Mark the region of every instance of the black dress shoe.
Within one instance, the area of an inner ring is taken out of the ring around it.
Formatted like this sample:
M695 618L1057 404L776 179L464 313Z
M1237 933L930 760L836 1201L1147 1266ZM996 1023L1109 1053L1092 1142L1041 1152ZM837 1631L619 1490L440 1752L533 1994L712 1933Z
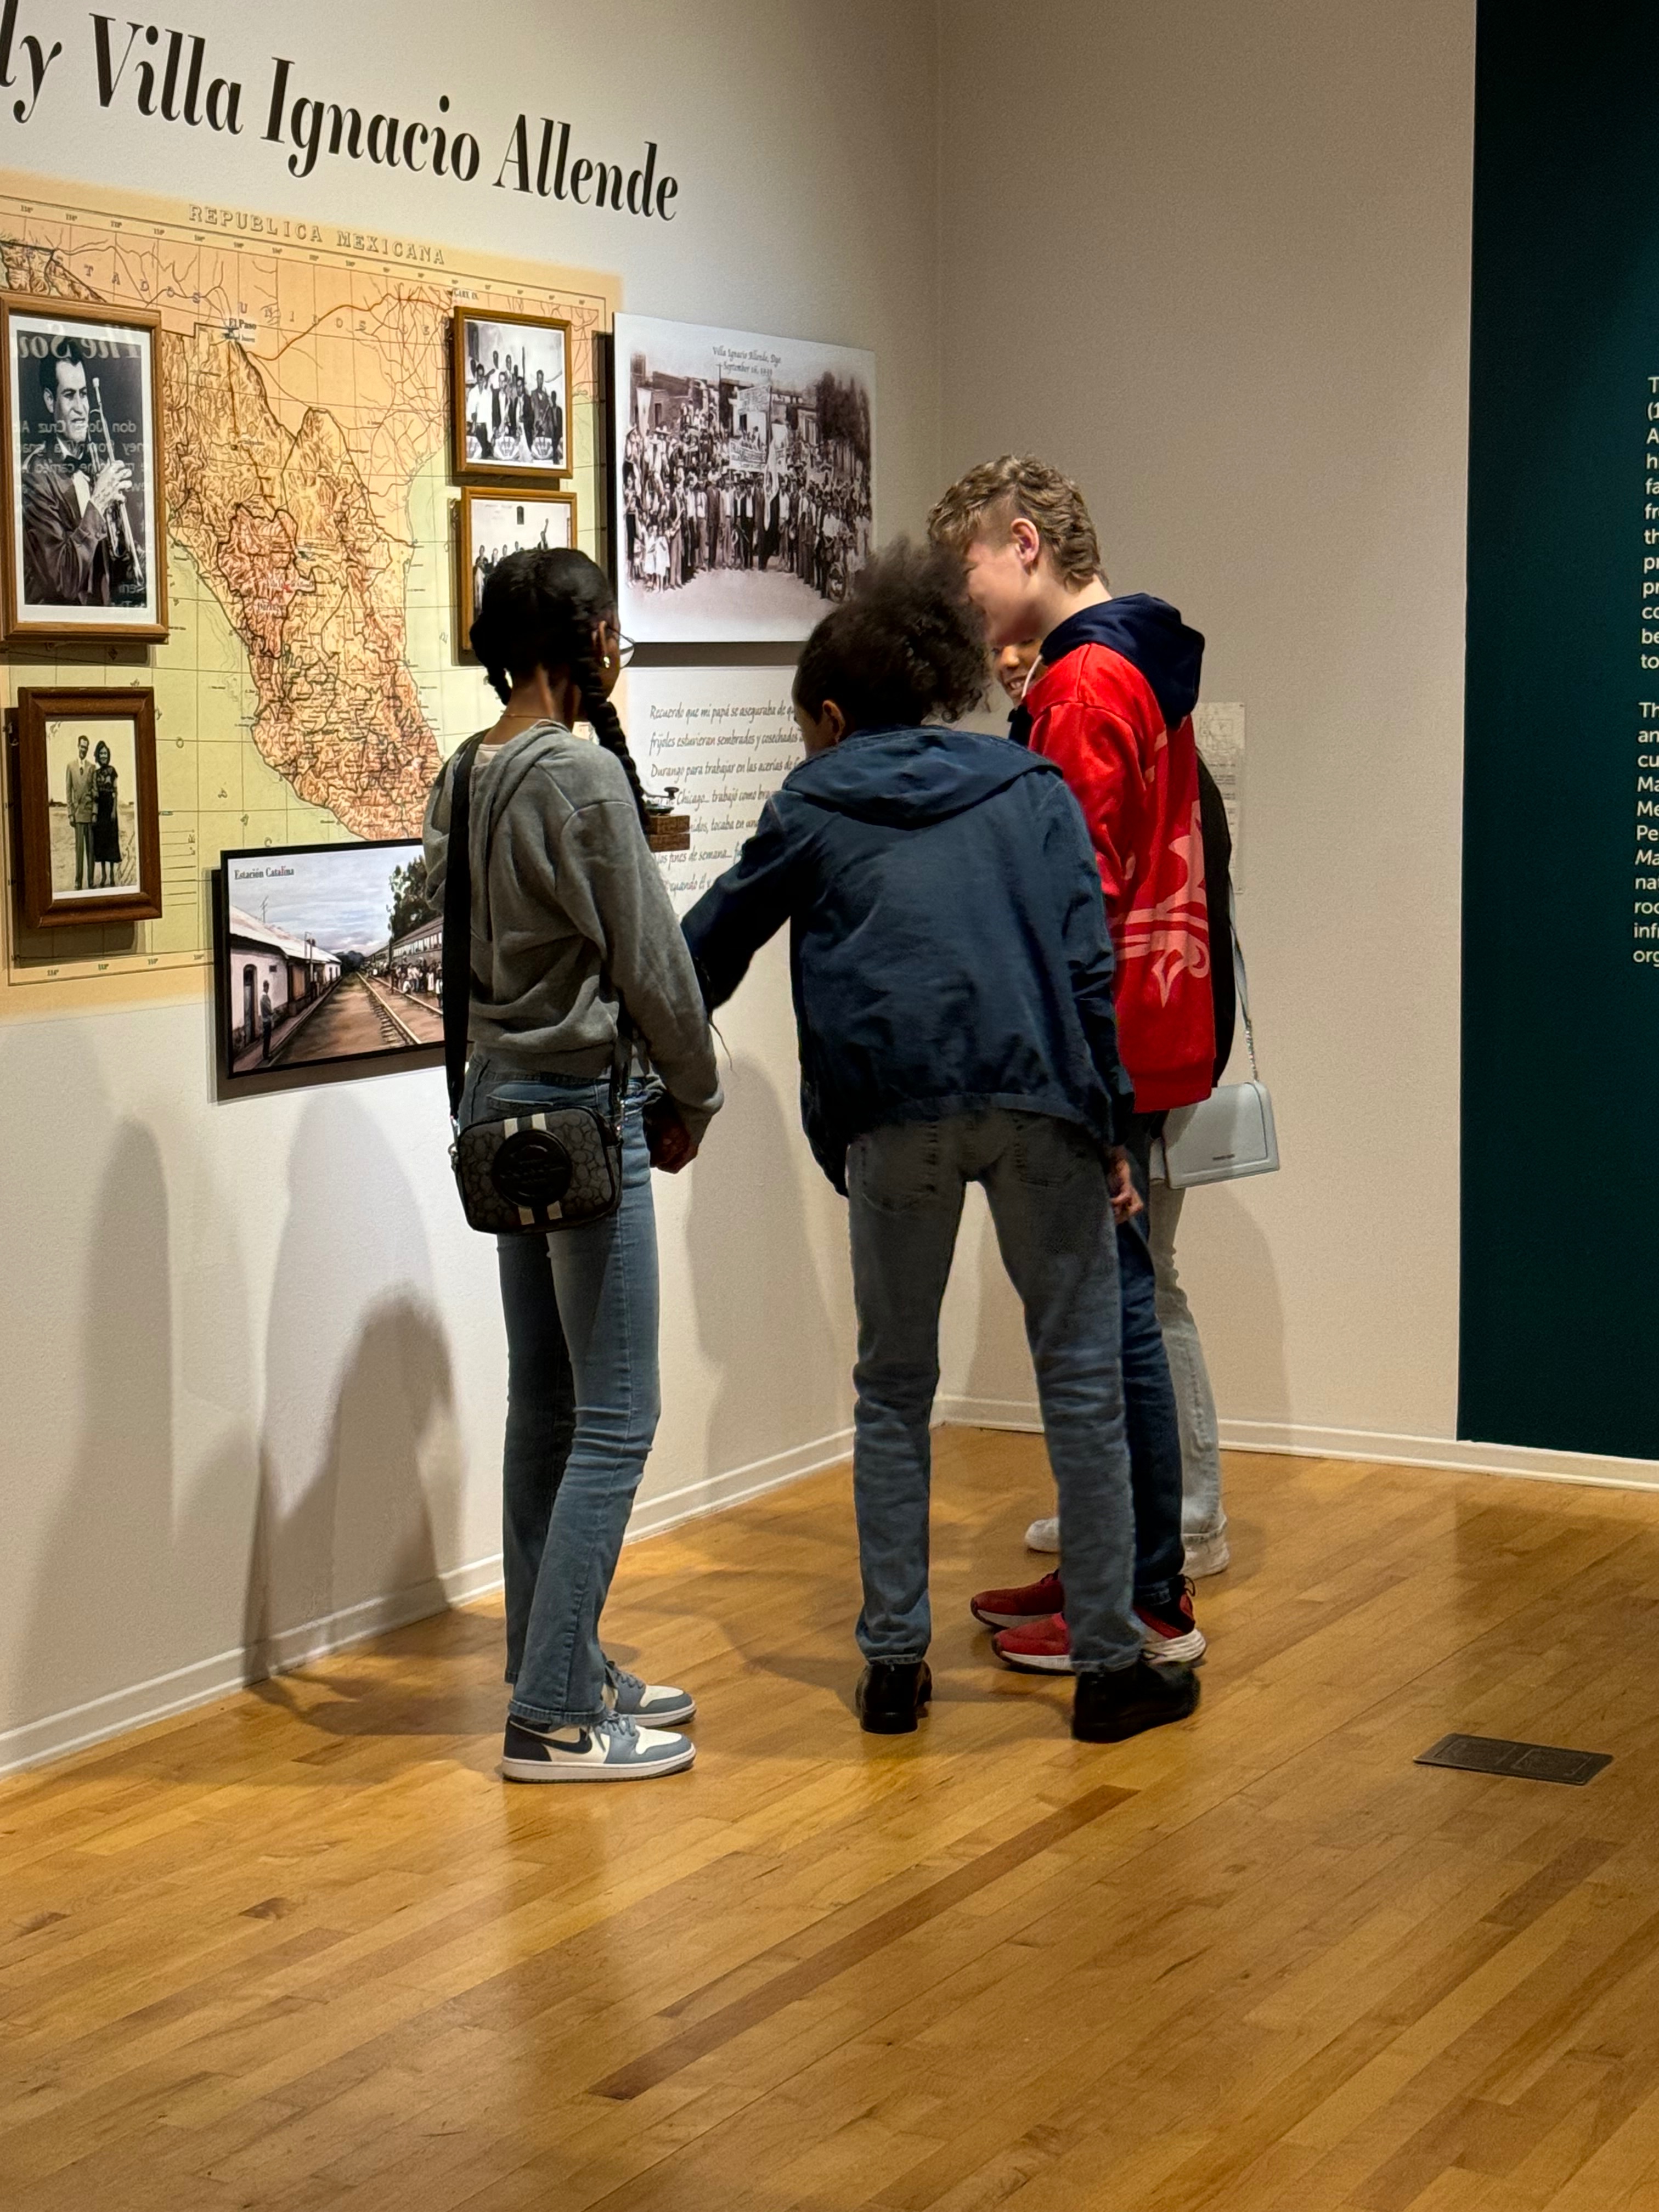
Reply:
M1200 1701L1200 1684L1192 1668L1183 1664L1152 1665L1143 1658L1125 1670L1079 1674L1075 1685L1071 1734L1080 1741L1119 1742L1150 1729L1186 1718L1194 1711Z
M927 1662L872 1662L865 1668L855 1690L855 1709L864 1732L887 1735L914 1732L932 1697L932 1677Z

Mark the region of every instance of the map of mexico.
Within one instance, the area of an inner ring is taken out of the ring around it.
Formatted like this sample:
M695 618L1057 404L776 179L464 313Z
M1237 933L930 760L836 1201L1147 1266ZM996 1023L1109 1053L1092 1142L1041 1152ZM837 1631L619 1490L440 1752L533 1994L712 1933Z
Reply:
M161 314L161 394L170 560L176 568L173 634L145 665L127 649L53 647L7 665L10 686L100 680L155 688L167 911L160 922L73 945L9 937L8 982L61 987L84 976L152 973L209 959L211 927L200 879L226 846L410 835L442 756L476 725L484 703L482 675L457 655L449 452L450 320L456 305L568 319L573 339L572 437L581 543L594 550L596 335L610 326L615 280L569 270L526 268L416 241L230 208L181 207L100 190L96 202L48 198L39 180L0 175L0 282L15 293L150 307Z

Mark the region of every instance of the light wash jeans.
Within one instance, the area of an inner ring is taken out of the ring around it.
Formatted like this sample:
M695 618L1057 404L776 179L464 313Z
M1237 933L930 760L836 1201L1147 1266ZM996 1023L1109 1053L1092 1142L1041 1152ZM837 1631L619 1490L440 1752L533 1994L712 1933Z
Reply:
M1148 1206L1151 1248L1156 1276L1157 1314L1164 1338L1176 1402L1183 1474L1182 1534L1188 1542L1212 1541L1224 1537L1227 1525L1222 1502L1218 1432L1215 1405L1198 1329L1176 1268L1175 1246L1185 1192L1160 1181L1151 1184Z
M540 1726L590 1725L603 1717L606 1669L598 1631L631 1507L659 1421L659 1275L651 1173L641 1117L645 1086L630 1085L624 1117L623 1199L614 1217L548 1236L498 1238L499 1268L508 1346L507 1412L503 1471L503 1524L508 1680L516 1686L508 1709L514 1717ZM609 1081L520 1075L477 1054L470 1066L460 1114L464 1124L553 1105L606 1105Z
M927 1583L931 1413L939 1376L938 1322L969 1181L984 1185L1005 1265L1023 1302L1050 1461L1058 1489L1073 1668L1079 1673L1120 1670L1137 1662L1141 1638L1131 1615L1135 1537L1121 1373L1117 1249L1100 1148L1083 1128L1043 1115L993 1110L935 1121L892 1124L858 1139L848 1152L849 1221L858 1330L854 1483L865 1601L855 1633L866 1659L885 1662L920 1661L932 1637Z

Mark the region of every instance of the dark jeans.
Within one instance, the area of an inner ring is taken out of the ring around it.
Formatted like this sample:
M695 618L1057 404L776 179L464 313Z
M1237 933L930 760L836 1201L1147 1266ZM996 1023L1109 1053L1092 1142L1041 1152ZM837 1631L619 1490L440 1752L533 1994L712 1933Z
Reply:
M1183 1468L1176 1402L1157 1308L1156 1275L1149 1235L1149 1214L1145 1212L1116 1231L1122 1316L1122 1367L1136 1529L1135 1591L1138 1601L1168 1603L1178 1589L1184 1564L1182 1524ZM1145 1204L1149 1194L1151 1151L1165 1116L1134 1115L1124 1136L1138 1190Z

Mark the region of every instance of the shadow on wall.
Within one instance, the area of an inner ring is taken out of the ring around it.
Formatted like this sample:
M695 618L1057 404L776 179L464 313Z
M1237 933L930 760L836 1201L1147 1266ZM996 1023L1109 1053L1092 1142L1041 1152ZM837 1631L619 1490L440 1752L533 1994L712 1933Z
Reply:
M1199 1327L1220 1417L1273 1421L1290 1419L1283 1304L1276 1267L1264 1233L1236 1187L1224 1184L1190 1190L1183 1206L1176 1255L1177 1268ZM969 1194L977 1225L964 1224L963 1244L973 1235L977 1277L977 1309L962 1392L969 1398L1019 1406L1035 1414L1036 1389L1025 1340L1022 1308L1003 1267L988 1207Z
M799 1196L799 1154L771 1082L757 1061L736 1060L725 1081L726 1103L696 1165L687 1236L700 1347L721 1373L708 1426L707 1465L714 1474L730 1472L836 1431L847 1425L847 1364L815 1267Z
M173 1642L173 1397L169 1213L161 1159L152 1132L130 1121L116 1126L86 1214L90 1239L78 1328L64 1328L54 1337L50 1409L74 1437L66 1485L43 1545L19 1647L9 1672L7 1703L20 1722L68 1711L179 1663ZM12 1337L13 1353L40 1334L38 1327ZM26 1276L21 1248L12 1247L14 1268Z
M292 1138L289 1160L289 1208L271 1289L265 1363L265 1407L258 1445L258 1495L244 1618L250 1678L268 1674L318 1642L318 1624L331 1620L335 1636L371 1623L349 1618L356 1608L403 1620L444 1606L437 1562L455 1555L462 1467L448 1347L433 1296L432 1266L412 1189L374 1121L352 1097L332 1091L309 1103Z
M1189 1190L1183 1206L1176 1255L1178 1268L1200 1330L1220 1420L1289 1421L1290 1414L1284 1306L1277 1267L1265 1232L1237 1185L1223 1184Z
M42 1113L41 1024L0 1039L0 1103L11 1146L0 1189L0 1243L12 1260L0 1284L0 1339L6 1346L4 1482L0 1484L0 1737L89 1705L88 1730L108 1724L95 1701L143 1690L125 1718L206 1685L187 1676L193 1667L224 1680L244 1639L248 1674L306 1644L306 1624L362 1607L335 1631L441 1607L436 1563L457 1556L461 1468L448 1351L432 1297L432 1264L411 1191L376 1123L353 1098L332 1093L298 1117L260 1112L239 1131L236 1194L216 1180L214 1158L192 1152L172 1184L156 1129L112 1110L103 1068L68 1024L51 1031L55 1111ZM242 1241L279 1194L283 1156L289 1164L287 1212L270 1297L264 1375L259 1373Z

